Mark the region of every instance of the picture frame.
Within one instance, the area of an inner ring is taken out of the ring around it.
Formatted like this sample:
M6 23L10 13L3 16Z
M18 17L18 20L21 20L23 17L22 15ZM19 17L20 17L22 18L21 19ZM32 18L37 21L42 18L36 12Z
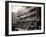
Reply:
M6 36L18 36L18 35L34 35L34 34L45 34L45 3L38 3L38 2L23 2L23 1L5 1L5 34ZM23 19L24 18L24 20L20 20L20 19ZM40 18L36 20L36 18ZM16 20L17 20L17 24L16 24ZM30 10L30 13L28 12ZM25 14L27 12L27 14ZM25 19L25 17L27 18ZM30 21L31 19L32 21ZM20 22L18 23L18 21ZM27 19L28 16L28 19ZM18 18L18 19L15 19ZM31 17L31 16L33 16ZM38 21L36 22L36 21ZM28 24L28 23L30 23ZM32 12L32 13L31 13ZM33 12L34 12L34 13ZM35 12L36 12L36 13ZM25 15L24 14L25 14ZM29 17L30 16L30 17ZM37 16L37 17L36 16ZM33 17L33 18L32 17ZM19 20L18 19L19 19ZM32 19L33 19L33 20ZM29 22L28 22L29 21ZM21 23L22 22L22 23ZM24 22L24 23L23 22ZM26 22L26 23L25 23ZM35 22L35 23L34 23ZM26 24L27 24L27 25ZM23 25L23 26L22 26Z

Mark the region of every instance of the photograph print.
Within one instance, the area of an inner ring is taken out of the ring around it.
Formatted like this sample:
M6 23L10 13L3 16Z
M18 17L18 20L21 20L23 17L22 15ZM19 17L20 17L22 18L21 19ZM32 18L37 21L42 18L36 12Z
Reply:
M44 33L44 3L37 3L39 4L35 3L33 3L29 2L31 3L27 2L26 3L24 2L25 3L21 2L8 2L9 7L8 8L8 14L9 12L8 16L9 14L8 18L9 16L8 21L9 19L8 24L9 22L7 29L8 27L8 35L16 35L16 34L18 35L21 34L19 35L24 34L37 34ZM6 26L7 26L7 25L6 24ZM7 31L6 30L6 32L7 32Z
M15 6L17 5L14 6L13 4L11 12L12 11L11 13L12 15L12 31L24 31L27 30L25 31L34 30L40 30L41 28L41 7L37 7L27 6Z

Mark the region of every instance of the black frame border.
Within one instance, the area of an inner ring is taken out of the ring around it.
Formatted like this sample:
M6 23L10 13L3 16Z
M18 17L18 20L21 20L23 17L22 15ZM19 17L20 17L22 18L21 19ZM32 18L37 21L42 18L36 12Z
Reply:
M25 35L29 35L40 34L45 34L45 3L41 3L35 2L29 2L17 1L5 1L5 36L14 36ZM8 20L9 16L9 3L21 3L32 4L43 4L44 6L44 32L42 33L33 33L21 34L15 34L9 35L9 22L8 24L9 18Z

